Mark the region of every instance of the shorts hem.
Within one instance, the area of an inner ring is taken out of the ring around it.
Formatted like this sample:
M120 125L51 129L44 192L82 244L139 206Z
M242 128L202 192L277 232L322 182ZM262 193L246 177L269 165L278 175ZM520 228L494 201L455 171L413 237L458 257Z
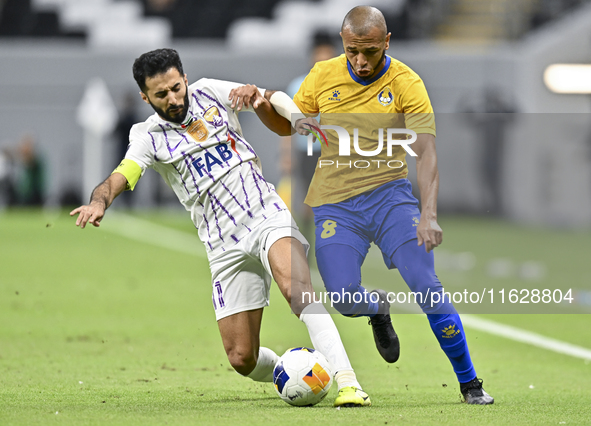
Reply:
M255 304L237 308L223 312L218 315L216 311L216 322L222 319L232 315L251 310L262 308L269 306L269 302L265 300L265 302Z
M356 246L352 244L349 244L345 242L341 241L336 241L334 242L323 244L320 246L316 245L314 249L316 255L320 249L333 245L342 245L353 248L356 252L357 251L364 259L367 254L368 250L364 253Z

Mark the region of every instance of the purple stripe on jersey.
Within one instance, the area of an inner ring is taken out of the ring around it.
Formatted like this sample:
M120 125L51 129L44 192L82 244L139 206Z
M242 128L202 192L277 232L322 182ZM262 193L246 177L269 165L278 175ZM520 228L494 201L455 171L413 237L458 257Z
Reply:
M184 179L182 174L175 165L176 164L172 163L171 164L175 170L176 170L180 177L184 187L188 195L190 196L190 192Z
M260 181L264 182L267 187L267 189L269 193L272 192L270 187L268 183L263 176L259 173L253 168L253 173L256 174L256 175Z
M208 238L211 239L210 231L209 228L209 224L208 222L205 214L202 214L202 216L204 220L206 225L206 229L208 234ZM210 250L213 250L213 248L211 244L208 239L207 243L209 246ZM203 208L203 205L202 206Z
M239 170L239 174L241 181L243 190L245 197L245 202L248 208L250 208L250 204L248 200L248 194L245 187L245 182L243 177L240 171Z
M215 98L202 91L198 89L196 91L202 96L214 102L222 109L227 112L226 108Z
M265 204L264 204L262 191L259 186L252 162L249 162L249 164L251 168L253 179L257 189L259 191L260 197L260 201L261 205L265 210Z
M179 143L174 147L176 148L171 149L168 139L168 136L165 128L160 124L157 125L162 129L163 134L165 138L165 142L168 150L172 159L173 155L171 154L175 151L182 142L183 141L179 141ZM167 125L170 127L168 124Z
M213 211L216 224L216 226L218 230L219 237L222 242L224 242L224 240L222 236L221 229L219 225L219 219L218 221L217 213L215 207L213 203L213 199L210 197L210 202L212 210ZM209 189L207 192L208 195L210 195Z
M242 223L242 224L249 232L253 232L252 231L246 224Z
M198 99L195 93L192 93L192 96L194 100L195 100L197 104L202 110L203 111L205 111L205 109L201 104Z
M243 205L239 202L232 192L227 188L223 182L222 180L218 181L232 198L242 210L246 212L250 218L253 218L254 217L250 210L246 210Z
M197 192L197 196L200 196L200 192L199 187L197 183L197 181L193 173L192 168L193 157L189 154L188 154L181 150L181 155L182 153L184 162L190 173L195 186ZM190 157L190 163L187 157L187 156Z
M148 132L151 138L152 144L154 151L154 157L155 161L159 161L157 155L157 147L156 149L155 141L154 137L151 132Z
M252 148L246 141L246 140L239 136L239 134L235 132L231 129L227 123L226 124L228 127L228 132L238 141L244 144L248 150L249 151L256 157L254 158L258 158L257 154L256 153Z
M218 300L220 307L224 307L225 305L225 303L223 299L223 295L220 281L215 282L215 286L217 290Z
M210 197L211 198L219 205L222 210L234 224L234 226L237 226L236 222L234 218L227 210L219 200L208 190L207 192Z
M274 203L274 205L277 209L278 211L282 211L282 210L278 204L276 203Z
M188 145L189 143L189 141L186 136L177 129L173 129ZM200 145L199 143L198 145Z
M237 244L239 241L236 236L232 234L231 237Z

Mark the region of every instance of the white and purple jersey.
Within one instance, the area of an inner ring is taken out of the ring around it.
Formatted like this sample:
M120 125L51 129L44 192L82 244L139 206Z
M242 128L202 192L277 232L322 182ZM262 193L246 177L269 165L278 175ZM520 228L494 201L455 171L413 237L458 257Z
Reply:
M191 214L192 219L208 251L224 251L238 242L258 224L270 216L287 208L276 194L273 185L267 182L262 175L260 161L252 146L244 139L236 111L232 109L228 98L230 91L242 84L210 79L200 79L189 87L189 107L186 120L183 124L168 122L155 113L144 122L134 125L130 132L130 144L125 158L136 162L142 170L142 175L149 166L159 173L176 194L179 200ZM254 112L252 107L241 110Z

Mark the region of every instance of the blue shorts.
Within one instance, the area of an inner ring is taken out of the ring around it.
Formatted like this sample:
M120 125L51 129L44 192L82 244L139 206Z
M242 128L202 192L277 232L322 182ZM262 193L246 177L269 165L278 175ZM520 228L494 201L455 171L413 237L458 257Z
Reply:
M315 233L315 247L316 251L325 246L332 244L341 244L349 246L358 251L364 259L372 241L381 249L386 266L390 269L396 268L391 259L396 249L406 242L417 238L416 231L420 218L420 212L418 208L418 200L412 195L412 185L408 179L399 179L383 185L374 190L363 193L338 203L313 207L316 228Z

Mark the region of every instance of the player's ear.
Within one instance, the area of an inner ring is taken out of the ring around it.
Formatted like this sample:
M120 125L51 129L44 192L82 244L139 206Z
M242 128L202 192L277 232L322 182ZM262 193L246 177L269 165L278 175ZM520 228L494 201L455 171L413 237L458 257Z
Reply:
M391 33L388 33L385 39L385 50L388 50L389 48L389 43L391 35Z
M188 86L188 83L187 74L184 74L184 81L187 86Z
M150 104L149 100L146 94L142 91L139 92L142 99L142 100L148 104Z

